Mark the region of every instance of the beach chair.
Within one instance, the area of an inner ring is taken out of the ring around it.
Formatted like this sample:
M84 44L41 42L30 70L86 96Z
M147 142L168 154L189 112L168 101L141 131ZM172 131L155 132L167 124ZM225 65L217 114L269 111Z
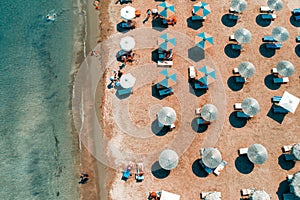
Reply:
M295 195L291 193L285 193L287 194L283 194L283 200L296 200Z
M227 164L227 163L224 159L217 167L213 172L216 176L219 176L221 172Z
M300 36L297 36L296 38L296 42L300 42Z
M201 108L196 108L195 111L196 116L197 115L201 115Z
M248 119L252 117L252 116L247 115L243 112L237 112L237 117L240 118L244 118Z
M159 92L160 97L161 96L173 94L173 92L174 92L172 88L167 88L165 89L160 89Z
M283 146L282 149L284 153L289 152L292 150L293 145L285 145L287 146Z
M145 180L144 179L144 178L143 163L137 163L136 166L137 173L135 175L135 179L140 182L141 181Z
M272 74L277 76L278 75L278 71L277 68L272 68L271 71Z
M296 21L300 20L300 15L296 16L294 16L294 17Z
M277 44L273 43L268 43L267 45L266 43L266 48L271 49L280 49L282 46L282 44L278 43Z
M123 177L122 178L123 180L127 180L131 175L131 171L133 168L133 163L131 162L130 161L126 168L123 172Z
M172 67L173 65L173 61L158 61L158 65L157 63L158 67Z
M273 96L272 98L272 102L275 103L279 103L282 97L283 96Z
M242 50L242 46L238 44L232 44L231 47L233 50Z
M117 90L117 94L120 96L124 95L131 94L132 90L132 88L127 88L129 89L119 89Z
M271 9L267 6L261 6L260 8L260 12L273 12L275 11Z
M170 131L174 130L176 126L175 125L174 123L170 125Z
M199 163L206 172L206 173L211 174L213 171L213 169L206 167L203 163L201 158L199 161Z
M196 89L208 89L208 85L195 82L194 87Z
M289 81L288 77L285 77L281 78L273 78L273 82L275 83L282 84L288 83Z
M287 175L286 179L287 177L287 182L292 182L292 178L293 180L294 175Z
M290 112L289 111L280 106L275 105L273 104L272 108L274 113L282 114L286 114Z
M128 3L132 3L132 0L119 0L121 4Z
M211 191L209 192L202 192L200 193L200 197L201 199L205 199L206 196L212 193L216 193L218 195L215 195L219 198L221 198L221 192Z
M237 11L231 7L229 9L230 14L231 13L238 13L238 11Z
M234 110L242 110L242 108L241 103L235 103L234 106Z
M247 196L253 193L255 190L254 188L249 188L251 189L242 189L241 192L242 197L243 196Z
M246 81L246 79L245 78L240 76L236 76L235 79L236 83L245 83Z
M196 74L195 67L194 66L190 66L188 69L189 78L191 79L195 79L196 78Z
M234 14L230 14L229 17L230 20L235 20L236 22L239 18L239 16Z
M274 36L264 36L262 39L263 42L276 42L276 40L272 37Z
M300 15L300 8L295 8L297 9L293 9L292 14L295 15Z
M233 74L239 74L239 72L238 68L233 68Z
M292 154L284 154L285 160L288 161L292 161L296 160L295 156Z
M265 20L275 20L276 18L276 14L261 14L262 19Z
M235 35L230 35L229 38L230 41L236 41L236 40L234 36Z
M238 150L238 154L241 155L247 154L248 150L248 148L241 148Z
M191 21L204 21L206 18L206 16L203 17L195 15L192 15L191 19L193 20Z
M197 124L200 125L206 125L210 124L210 122L205 120L202 118L198 118L197 120Z

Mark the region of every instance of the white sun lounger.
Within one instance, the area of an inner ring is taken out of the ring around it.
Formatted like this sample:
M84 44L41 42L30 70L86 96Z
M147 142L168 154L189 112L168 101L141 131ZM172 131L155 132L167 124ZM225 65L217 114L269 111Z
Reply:
M287 175L287 182L291 182L293 178L293 175Z
M235 37L233 36L235 35L230 35L229 38L229 40L234 41L236 41Z
M272 68L271 71L272 74L277 75L278 75L278 73L277 68Z
M271 9L267 6L261 6L260 8L260 12L272 12L275 11Z
M221 192L219 192L213 191L215 192L212 191L210 192L201 192L200 195L201 199L204 199L208 194L212 193L216 193L219 198L221 198Z
M189 74L189 78L194 79L196 78L196 74L195 67L194 66L190 66L188 69Z
M221 172L227 164L228 163L224 160L223 160L214 171L213 173L217 176L219 176Z
M293 145L285 145L287 146L283 146L282 149L284 153L289 152L292 150Z
M242 110L242 108L241 103L235 103L234 105L234 109L237 110Z
M234 68L233 70L233 74L239 74L239 72L238 68Z
M251 189L242 189L241 192L242 196L246 196L251 194L256 190L253 188L249 188Z
M248 148L241 148L238 150L238 154L241 155L247 154L248 150Z
M197 115L201 115L201 108L196 108L195 111L196 116Z

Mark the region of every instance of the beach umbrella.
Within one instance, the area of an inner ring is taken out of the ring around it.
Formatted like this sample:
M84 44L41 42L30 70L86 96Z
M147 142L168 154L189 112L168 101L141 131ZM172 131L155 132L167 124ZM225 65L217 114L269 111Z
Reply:
M122 38L120 42L120 48L125 51L127 52L132 50L133 49L135 45L135 41L133 37L127 36L123 38Z
M166 51L168 51L176 46L176 38L174 38L171 34L167 33L160 35L158 39L158 44L160 48Z
M135 18L135 8L130 6L125 6L125 7L121 9L121 17L126 20L133 20L131 19Z
M263 164L266 160L268 156L268 154L266 149L263 145L259 144L252 144L248 149L247 154L248 158L252 163L257 164Z
M213 192L209 193L209 194L205 196L204 200L221 200L221 199L218 193L216 192Z
M293 64L288 61L284 60L283 60L279 62L278 62L276 66L276 68L278 72L281 76L288 77L292 75L293 75L294 71L294 67Z
M242 102L241 104L243 112L247 115L252 116L256 115L259 112L260 108L259 104L256 99L252 98L245 98Z
M283 4L281 0L268 0L267 3L268 7L273 10L278 11L282 10L283 6Z
M212 83L216 80L216 74L215 70L209 67L205 66L202 67L198 69L199 73L200 79L197 80L201 82L204 83L202 84L208 85Z
M232 0L231 5L231 9L232 7L235 11L239 12L243 12L246 8L247 6L247 2L244 0Z
M214 44L213 39L214 38L210 35L204 32L197 34L195 39L196 43L196 45L204 50L210 47Z
M157 114L158 120L161 124L168 126L172 125L176 120L176 114L175 110L169 107L164 107L160 109Z
M285 91L279 103L279 107L280 106L292 113L296 113L295 112L299 104L300 100L299 98L293 95L286 91Z
M242 44L245 44L250 42L252 37L251 32L248 30L244 28L240 28L236 30L234 34L234 36L237 41L238 42Z
M204 120L212 122L210 121L212 121L216 120L218 115L218 109L212 104L207 104L203 106L201 110L201 116Z
M238 69L239 72L242 77L249 78L255 74L256 70L253 64L249 62L243 62L239 64Z
M157 8L158 8L159 15L163 17L167 18L173 15L174 15L175 11L175 9L174 5L167 2L161 2L163 3L159 4Z
M299 143L295 145L294 145L292 149L292 153L297 160L300 160L300 143Z
M290 192L294 194L296 197L300 198L300 172L296 172L293 176L292 183L291 181L290 188Z
M136 79L131 73L126 74L122 75L120 79L120 83L121 87L126 88L132 88L134 86Z
M159 156L159 160L158 158L159 164L163 169L167 170L171 170L175 168L178 164L179 158L176 152L172 150L167 149L167 150L162 151L160 155Z
M286 42L284 41L288 40L289 36L289 33L287 29L283 27L278 26L278 27L273 28L272 33L273 38L277 41L280 42Z
M202 157L202 161L205 166L209 168L215 168L222 162L222 158L221 154L218 149L214 148L206 148L203 150Z
M167 88L171 87L176 84L176 74L174 73L175 74L170 74L168 69L165 69L160 72L159 80L159 84Z
M270 195L264 191L262 190L258 190L254 191L250 197L250 200L270 200Z
M193 5L193 13L198 16L203 17L204 17L211 13L211 10L209 4L208 4L204 2L199 2Z

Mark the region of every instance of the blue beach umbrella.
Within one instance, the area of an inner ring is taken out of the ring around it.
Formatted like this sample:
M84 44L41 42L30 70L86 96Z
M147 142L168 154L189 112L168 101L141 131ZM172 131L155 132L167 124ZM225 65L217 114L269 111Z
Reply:
M158 38L158 44L161 49L168 51L176 46L176 38L174 38L171 34L167 33L166 33L162 35Z
M208 85L215 81L216 79L216 74L215 70L209 67L205 66L202 67L197 70L201 73L200 74L201 78L197 80L200 82L206 85Z
M175 11L175 9L174 5L166 2L162 2L162 3L158 5L158 11L160 16L167 18L173 15L174 15Z
M212 46L213 44L213 37L210 35L204 32L197 34L195 39L196 43L196 45L204 50Z
M170 74L168 69L165 69L160 72L159 80L159 84L167 88L168 88L176 84L176 74L174 73L175 74Z
M211 13L211 10L209 4L202 2L200 2L193 5L193 13L198 16L203 17L204 17Z

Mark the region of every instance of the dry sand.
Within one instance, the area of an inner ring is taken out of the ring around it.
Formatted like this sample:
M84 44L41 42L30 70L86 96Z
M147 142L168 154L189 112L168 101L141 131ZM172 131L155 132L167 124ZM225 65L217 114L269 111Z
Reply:
M170 3L174 3L176 15L178 22L174 27L170 26L167 30L180 32L192 38L198 33L204 31L214 36L215 45L204 53L211 58L214 66L218 71L219 79L207 94L197 97L189 92L183 100L194 102L189 109L182 111L180 97L175 95L159 100L151 95L151 83L147 84L135 90L129 98L122 100L116 99L114 90L105 90L104 101L101 108L107 111L97 115L103 119L105 133L110 139L109 143L120 148L123 152L154 151L163 147L169 142L175 140L181 130L186 130L193 135L193 141L180 156L179 166L169 173L162 171L160 179L157 173L151 171L155 164L145 162L145 180L141 183L136 183L132 176L127 182L121 180L123 167L129 158L125 156L123 162L116 164L119 168L109 170L115 174L106 178L107 199L147 199L148 192L162 189L179 194L183 200L199 199L200 192L207 191L222 191L222 199L239 199L241 188L252 188L263 189L275 199L281 199L282 192L287 192L286 175L300 170L299 162L292 166L287 165L282 158L281 146L299 142L300 115L299 110L294 114L287 114L280 124L270 117L271 97L275 95L281 95L286 90L300 98L299 73L300 60L295 51L295 37L300 34L299 28L297 28L290 23L290 8L285 3L283 11L276 12L278 18L268 26L264 27L257 24L256 18L259 13L259 7L266 4L264 0L249 1L247 8L236 25L232 27L225 26L222 21L224 15L228 13L229 1L223 2L209 0L205 1L210 4L212 12L207 18L202 27L195 29L187 27L187 20L190 16L192 7L195 1L179 1L171 0ZM142 129L146 126L150 127L156 112L162 106L174 107L178 114L178 118L175 131L162 136L153 135L143 140L130 135L116 124L112 123L118 115L114 115L111 106L114 101L119 101L128 104L130 123L124 125L130 126L134 124ZM218 177L213 175L205 176L198 165L199 149L209 144L217 147L228 164ZM216 102L222 116L202 133L195 131L191 125L194 115L195 108L211 102ZM290 39L283 43L283 48L277 51L274 56L267 58L260 53L261 39L264 35L271 35L272 29L276 26L282 26L288 29L290 33ZM270 88L269 79L270 70L281 60L290 60L294 65L296 70L289 83L278 88ZM256 98L260 104L261 110L259 114L245 124L236 121L233 112L233 104L251 96ZM252 42L243 46L244 50L237 58L230 58L224 51L229 43L228 38L239 27L244 27L252 32ZM102 22L101 29L102 34L101 39L105 39L109 35L117 32L115 25L121 21L119 14L120 10L124 6L111 1L108 8L109 15L102 9L100 18ZM261 165L252 166L247 160L237 155L237 149L256 143L262 144L267 148L269 155L267 162ZM237 91L232 90L232 69L243 61L252 62L256 68L256 73L243 88ZM187 68L190 64L175 52L174 64L173 69L182 74L185 79L181 79L174 91L181 92L180 87L188 87L187 76ZM139 61L127 66L124 71L134 73L144 63L151 63L151 53L154 49L136 50ZM139 28L146 27L151 27L151 18L146 24L142 24L147 8L153 8L160 2L150 1L136 1L131 5L142 11L142 16L136 19ZM222 96L215 96L214 89L219 89L221 86L224 90ZM96 195L83 197L83 199L100 198ZM112 66L105 77L108 82ZM190 112L188 118L180 116ZM148 80L146 75L138 74L143 78ZM181 123L186 120L191 124ZM112 154L112 159L115 155L118 162L117 155ZM117 61L112 65L117 66ZM134 162L137 158L131 158ZM216 136L211 138L210 134ZM88 192L83 191L86 196ZM178 142L178 146L183 144Z

